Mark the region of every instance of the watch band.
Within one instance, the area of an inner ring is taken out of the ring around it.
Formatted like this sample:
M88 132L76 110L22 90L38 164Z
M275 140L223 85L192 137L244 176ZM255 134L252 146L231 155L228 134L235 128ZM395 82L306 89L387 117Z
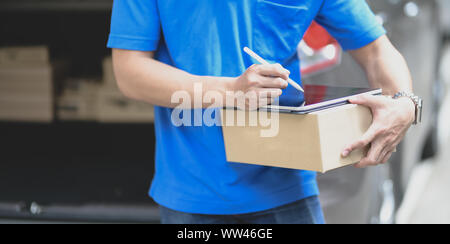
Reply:
M421 123L422 118L422 114L423 100L419 97L412 93L406 92L397 92L393 97L393 99L398 99L402 97L406 97L411 99L415 105L415 120L413 124L416 125L420 123Z

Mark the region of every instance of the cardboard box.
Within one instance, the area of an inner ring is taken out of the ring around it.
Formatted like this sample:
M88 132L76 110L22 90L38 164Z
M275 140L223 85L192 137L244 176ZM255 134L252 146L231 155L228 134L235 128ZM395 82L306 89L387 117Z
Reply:
M0 96L0 120L5 121L37 122L41 123L45 122L48 123L53 120L53 114L52 101L50 97L46 96L38 96L22 97L14 96L14 94L6 95Z
M54 87L66 72L68 65L62 60L50 63L49 52L47 47L43 46L29 46L27 47L8 47L0 48L0 120L30 122L52 122L54 115Z
M17 64L30 63L34 64L39 63L49 63L49 52L47 47L43 46L30 46L28 47L6 47L0 48L0 64Z
M268 117L273 119L275 115L279 117L278 133L272 137L261 137L261 130L266 130L271 126L263 126L259 123L251 125L249 121L250 117L257 118L262 112L255 111L251 112L238 110L222 110L222 124L227 160L233 162L296 169L315 171L323 173L338 168L359 162L367 153L367 149L353 151L347 158L342 158L341 154L347 145L356 141L367 131L372 122L371 110L363 106L351 105L342 106L306 115L283 113L272 114L267 111ZM245 118L245 126L236 126L238 118ZM234 125L229 125L229 121L234 121Z
M50 123L53 119L53 69L51 65L47 63L22 63L18 64L8 63L0 63L0 120L11 121ZM25 55L18 55L24 59Z
M50 64L26 65L23 64L19 65L10 65L0 64L0 95L6 94L15 94L21 97L26 97L31 96L35 94L44 94L51 97L53 90L53 80L52 67Z

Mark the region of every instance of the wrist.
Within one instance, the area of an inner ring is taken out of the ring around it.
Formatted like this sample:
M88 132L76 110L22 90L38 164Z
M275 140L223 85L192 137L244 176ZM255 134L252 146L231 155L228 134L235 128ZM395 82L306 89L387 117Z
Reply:
M227 107L232 108L236 107L236 92L238 88L237 87L238 78L226 77L222 77L221 83L223 88L222 95L224 100L223 101L223 107Z
M236 78L226 77L202 76L204 77L201 77L202 84L204 84L203 93L203 97L207 92L212 92L217 94L216 98L220 96L222 100L220 101L216 101L216 104L221 103L221 107L226 107L227 103L234 102L234 98L232 96L235 90Z
M420 123L421 123L422 118L423 100L419 97L412 93L406 92L397 92L399 93L395 94L393 98L395 99L404 98L408 98L414 105L414 119L413 124L416 125Z
M405 108L404 110L408 112L408 114L409 122L412 123L416 120L416 105L412 99L408 97L401 97L397 99L396 98L397 102L401 103L404 108Z

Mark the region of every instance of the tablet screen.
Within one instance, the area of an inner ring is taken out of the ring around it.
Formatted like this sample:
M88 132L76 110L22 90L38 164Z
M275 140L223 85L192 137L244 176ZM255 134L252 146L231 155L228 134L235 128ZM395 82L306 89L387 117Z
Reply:
M369 92L375 90L370 88L362 88L340 87L335 87L320 85L304 85L305 95L305 105L311 105L328 101L337 99L356 95Z

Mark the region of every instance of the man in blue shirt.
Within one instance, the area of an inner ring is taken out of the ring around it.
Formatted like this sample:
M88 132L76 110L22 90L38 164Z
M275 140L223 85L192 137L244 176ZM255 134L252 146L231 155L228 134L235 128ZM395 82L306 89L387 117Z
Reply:
M162 223L324 223L323 217L317 197L318 189L314 172L231 163L226 160L222 131L220 127L194 123L190 126L174 124L172 118L173 111L180 103L172 99L175 92L182 91L192 97L196 96L195 86L201 84L200 95L215 92L229 98L228 92L255 93L254 97L245 97L248 105L254 102L260 107L276 100L282 105L298 106L303 103L303 95L286 82L289 77L296 81L300 81L299 61L296 54L296 48L313 19L326 28L361 65L366 72L372 86L383 88L386 95L393 95L399 91L412 92L411 78L405 61L388 40L383 29L365 2L360 0L114 0L111 30L108 47L113 48L114 68L118 84L123 93L129 97L155 105L156 155L156 171L149 194L161 207ZM370 152L356 167L363 167L384 163L388 160L414 119L414 103L408 98L395 100L384 97L361 97L351 102L371 107L374 114L373 126L362 139L344 150L343 157L347 156L352 150L371 144ZM274 65L252 65L253 61L241 51L246 45ZM189 102L191 115L192 120L198 119L198 111L210 107L211 101Z

